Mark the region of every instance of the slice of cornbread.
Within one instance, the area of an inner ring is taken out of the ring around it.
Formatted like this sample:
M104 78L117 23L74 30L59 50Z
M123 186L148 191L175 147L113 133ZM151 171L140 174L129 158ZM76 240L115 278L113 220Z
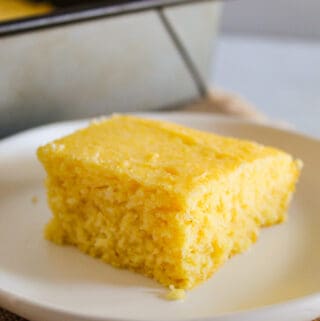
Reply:
M46 3L40 3L24 0L0 0L0 21L4 21L14 19L18 19L26 17L31 16L39 15L48 13L54 9L50 4Z
M176 288L189 289L211 276L228 258L247 249L257 238L259 228L282 222L285 218L288 205L300 171L301 163L282 151L251 142L218 136L169 123L126 116L114 116L109 119L92 123L89 127L39 148L38 155L48 174L47 180L48 200L54 216L45 229L46 238L58 244L70 244L89 254L117 267L128 268L154 278L164 285L172 285Z

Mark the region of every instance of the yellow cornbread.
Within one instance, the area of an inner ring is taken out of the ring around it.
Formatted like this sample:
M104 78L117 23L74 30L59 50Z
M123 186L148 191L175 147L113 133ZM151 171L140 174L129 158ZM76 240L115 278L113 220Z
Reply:
M89 254L117 267L128 268L154 278L162 284L180 289L188 289L207 279L230 257L247 249L257 238L260 227L282 222L286 217L287 208L299 175L301 163L282 151L247 141L223 137L169 123L126 116L116 115L109 119L95 122L88 127L39 148L38 157L44 166L48 175L46 183L49 203L53 216L45 231L46 238L58 244L70 244Z
M5 20L15 19L47 13L52 10L52 6L46 3L37 3L25 0L0 0L0 21Z

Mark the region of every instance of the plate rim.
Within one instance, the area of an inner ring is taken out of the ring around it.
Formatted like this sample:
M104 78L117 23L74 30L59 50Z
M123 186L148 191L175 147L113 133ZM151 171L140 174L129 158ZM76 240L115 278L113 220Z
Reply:
M199 112L177 111L162 111L158 112L136 112L112 113L95 117L83 118L61 121L51 122L43 125L35 126L13 134L0 139L0 148L3 143L7 143L11 140L21 138L21 136L29 135L36 131L48 129L57 126L82 125L88 124L89 122L105 118L108 118L114 115L131 115L139 117L153 118L174 117L181 116L183 117L210 118L214 121L221 121L265 128L266 129L275 130L279 132L293 135L319 143L320 141L320 137L309 133L305 133L295 128L284 127L280 124L275 123L271 120L261 121L249 119L245 119L235 116L229 116L217 114L210 112Z

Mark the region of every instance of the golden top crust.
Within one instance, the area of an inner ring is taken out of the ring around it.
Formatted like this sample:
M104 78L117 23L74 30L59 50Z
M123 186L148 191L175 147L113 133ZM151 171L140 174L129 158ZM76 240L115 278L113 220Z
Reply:
M65 160L77 161L100 168L104 171L127 175L131 178L146 185L162 187L167 190L184 193L203 183L220 178L245 163L249 163L261 158L279 156L292 157L274 148L265 147L256 143L237 139L218 136L213 134L199 131L171 123L123 115L116 115L110 118L94 122L88 127L39 148L38 153L39 159L45 164L47 159L57 158Z

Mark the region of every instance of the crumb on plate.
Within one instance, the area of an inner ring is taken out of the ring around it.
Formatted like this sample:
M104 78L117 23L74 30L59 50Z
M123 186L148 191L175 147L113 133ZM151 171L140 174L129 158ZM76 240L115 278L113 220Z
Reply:
M186 294L185 290L181 289L178 289L173 286L175 285L170 285L169 287L169 291L166 295L166 299L169 300L175 301L178 300L184 300L186 296Z

